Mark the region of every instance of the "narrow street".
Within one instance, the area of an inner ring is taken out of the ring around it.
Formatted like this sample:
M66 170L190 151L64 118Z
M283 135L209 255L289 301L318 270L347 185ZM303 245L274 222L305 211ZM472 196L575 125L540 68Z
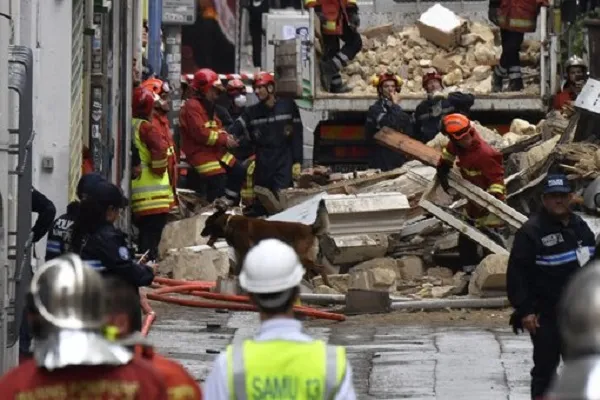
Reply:
M451 326L406 324L405 313L398 323L393 322L395 315L350 317L348 321L341 323L310 321L307 325L307 333L332 343L346 346L353 369L355 385L359 399L388 399L501 400L525 400L529 398L529 371L531 367L531 343L526 335L515 336L505 325L494 327L482 322L473 326ZM257 329L257 316L253 313L218 313L211 309L203 310L153 303L158 316L149 336L162 353L181 362L198 380L203 381L209 373L215 355L232 341L251 336ZM373 318L378 319L372 325L365 321Z

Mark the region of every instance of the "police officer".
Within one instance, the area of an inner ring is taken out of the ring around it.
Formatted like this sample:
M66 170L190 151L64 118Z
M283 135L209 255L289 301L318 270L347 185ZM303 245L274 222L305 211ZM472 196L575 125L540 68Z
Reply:
M365 133L373 148L371 155L370 164L370 168L378 168L384 171L388 171L403 165L406 159L403 155L387 148L375 141L374 136L382 127L388 127L412 137L413 129L413 125L411 117L403 111L400 105L400 93L403 81L399 76L389 72L385 72L377 76L373 77L371 84L377 88L378 95L378 99L368 110L365 126Z
M230 131L236 138L248 138L255 147L256 165L254 172L254 185L263 187L268 189L277 197L279 190L288 188L293 185L293 179L300 176L303 157L303 127L297 105L292 99L275 97L275 82L272 75L261 71L257 76L254 82L255 92L260 102L252 106L247 107L233 125ZM255 215L265 215L266 211L259 202L254 202Z
M93 188L97 184L106 180L99 173L91 173L82 176L79 181L76 190L76 194L79 200L73 201L67 205L66 213L60 216L55 220L51 229L48 235L45 260L48 261L65 253L69 250L71 235L74 222L79 212L80 200L85 199L87 195Z
M259 309L261 324L259 332L254 338L228 346L226 353L219 355L204 387L206 399L246 399L263 398L269 389L268 383L285 385L286 380L297 383L288 386L281 398L355 399L351 368L343 347L328 345L303 333L301 323L293 317L293 304L299 297L299 286L305 271L293 249L277 239L265 239L247 253L239 279L242 288L248 292L252 301Z
M108 341L101 335L105 318L105 285L99 273L85 265L79 257L71 254L56 258L42 265L31 281L27 310L35 340L34 359L27 361L0 377L0 392L3 399L67 398L72 399L82 398L84 393L93 393L95 398L115 398L115 393L129 393L131 398L154 400L168 400L166 387L157 372L145 361L133 356L132 352L121 346Z
M511 323L515 332L524 329L530 333L533 344L533 356L534 366L532 370L531 395L532 399L538 399L545 395L554 376L562 353L557 318L557 305L565 287L573 275L595 255L595 238L587 224L578 216L570 211L569 205L572 198L572 191L565 175L553 175L546 177L542 199L543 209L531 218L517 231L509 259L507 274L507 288L509 300L515 310L511 318Z
M426 143L433 139L439 132L441 119L446 115L453 113L459 113L467 115L474 102L474 97L472 94L455 91L449 93L444 91L442 77L434 68L425 73L422 79L423 88L427 94L427 98L417 105L414 115L415 126L414 133L415 138L423 143Z
M129 283L134 288L150 285L154 278L153 268L147 265L139 264L133 259L127 246L125 234L121 231L115 228L114 224L119 217L119 213L127 204L127 200L117 186L108 182L98 183L90 196L81 202L79 214L73 227L72 242L72 250L78 254L93 268L99 271L104 275L110 275L117 276Z
M597 371L600 366L600 326L598 322L600 318L600 308L595 305L600 294L600 261L594 260L584 269L576 274L566 288L559 307L559 325L564 351L564 365L559 376L552 385L549 394L552 399L561 400L593 400L598 399Z

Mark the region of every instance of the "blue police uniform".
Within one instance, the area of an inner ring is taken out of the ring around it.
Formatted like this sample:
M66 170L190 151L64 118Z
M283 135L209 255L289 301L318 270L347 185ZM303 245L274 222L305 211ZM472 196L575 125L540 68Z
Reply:
M532 314L537 315L539 324L535 334L531 336L534 348L531 390L533 398L544 395L549 386L559 364L561 355L560 338L557 321L557 305L564 289L572 276L594 256L596 243L594 235L585 221L575 214L571 213L567 222L558 219L544 209L537 214L531 217L516 233L508 264L507 275L507 288L509 300L515 310L513 326L519 326L522 318ZM544 193L567 193L571 191L569 183L564 175L549 175L545 185Z

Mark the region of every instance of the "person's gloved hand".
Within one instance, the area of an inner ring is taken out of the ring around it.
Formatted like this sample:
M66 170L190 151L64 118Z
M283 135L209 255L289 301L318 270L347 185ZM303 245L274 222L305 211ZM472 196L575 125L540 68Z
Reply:
M360 17L357 9L353 8L355 9L350 9L347 11L348 19L348 24L353 28L356 30L360 27Z
M520 317L515 310L510 316L509 325L512 326L512 329L515 335L517 335L520 333L524 332L524 328Z
M446 193L448 193L450 188L448 180L448 176L452 166L445 162L442 162L438 165L437 170L437 177L443 189Z
M292 169L292 176L294 180L297 180L301 175L301 164L299 163L294 163Z

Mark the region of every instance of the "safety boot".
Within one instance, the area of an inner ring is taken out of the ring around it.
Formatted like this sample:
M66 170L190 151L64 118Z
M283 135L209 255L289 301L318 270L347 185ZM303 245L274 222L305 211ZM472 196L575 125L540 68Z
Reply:
M507 72L506 69L498 65L494 68L494 69L492 77L492 87L491 89L492 93L497 93L502 92L503 88L503 81L506 76Z
M516 78L514 79L510 79L509 82L508 87L508 91L513 92L519 92L523 90L524 86L522 78Z
M320 74L321 80L321 84L324 91L331 92L333 81L337 74L339 74L338 69L333 60L328 60L326 61L321 61L319 64Z

